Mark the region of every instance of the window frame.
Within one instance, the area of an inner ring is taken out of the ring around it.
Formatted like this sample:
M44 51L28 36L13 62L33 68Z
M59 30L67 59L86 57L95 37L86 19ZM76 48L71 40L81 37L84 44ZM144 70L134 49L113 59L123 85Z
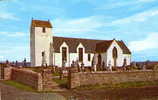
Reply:
M42 27L42 32L45 33L46 33L46 27Z
M83 48L78 48L78 50L79 62L83 62Z
M67 63L67 47L62 47L62 61L66 61ZM64 51L64 49L65 49L65 50Z
M91 54L89 52L88 57L88 61L91 61Z

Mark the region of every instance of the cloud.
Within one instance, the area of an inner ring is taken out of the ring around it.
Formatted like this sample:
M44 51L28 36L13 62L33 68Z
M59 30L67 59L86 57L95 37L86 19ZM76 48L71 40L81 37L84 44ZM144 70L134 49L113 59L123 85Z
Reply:
M155 0L138 0L138 2L144 2L145 3L157 1Z
M60 33L65 34L63 33L79 34L83 33L92 32L96 31L96 29L102 26L103 26L104 22L102 20L104 19L100 16L91 16L89 17L77 19L73 19L69 20L65 19L57 19L52 22L53 24L53 22L55 23L54 26L54 32L56 33Z
M0 32L1 37L3 34L3 36L14 37L19 37L26 36L26 33L20 32Z
M2 56L0 56L1 61L3 59L5 58Z
M151 33L143 40L133 41L129 43L129 47L132 51L137 52L138 52L151 49L158 49L158 41L157 36L158 38L158 33L154 32L156 33Z
M0 19L8 20L6 19L11 20L18 20L18 18L11 13L7 12L0 12Z
M114 0L114 1L109 3L103 4L103 5L96 8L96 9L103 10L107 10L115 8L123 7L127 6L131 6L134 5L132 6L137 5L153 2L157 0L131 0L121 1L117 1L117 2Z
M111 23L115 25L116 24L124 24L136 22L143 22L154 16L157 16L158 14L158 10L151 10L147 11L140 13L134 15L129 17L117 20L116 20Z
M18 44L17 46L17 44L13 46L13 44L10 44L6 46L0 46L1 50L0 51L0 55L4 55L2 56L0 56L0 61L2 61L3 59L3 61L7 59L10 60L18 60L22 61L24 58L28 58L29 61L29 46L25 46L21 45Z

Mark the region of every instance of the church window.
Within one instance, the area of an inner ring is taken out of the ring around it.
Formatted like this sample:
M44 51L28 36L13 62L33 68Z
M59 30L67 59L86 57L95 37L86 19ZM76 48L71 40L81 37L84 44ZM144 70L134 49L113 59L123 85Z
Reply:
M83 62L83 48L79 48L79 61L82 62Z
M92 60L91 59L91 55L89 53L88 55L88 61Z
M116 66L116 62L118 55L116 46L115 48L114 46L112 54L113 56L114 62L114 66Z
M43 34L44 33L46 32L46 28L44 26L42 29Z
M66 47L62 47L62 61L67 61L67 48Z

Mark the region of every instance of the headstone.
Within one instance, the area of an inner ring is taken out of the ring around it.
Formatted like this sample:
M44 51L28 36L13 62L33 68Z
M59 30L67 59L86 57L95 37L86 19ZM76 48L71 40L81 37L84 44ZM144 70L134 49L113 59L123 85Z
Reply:
M108 66L110 71L112 71L112 68L111 61L109 61Z
M81 68L83 72L84 70L84 63L82 61Z
M23 62L23 66L26 67L27 66L26 61L26 57Z

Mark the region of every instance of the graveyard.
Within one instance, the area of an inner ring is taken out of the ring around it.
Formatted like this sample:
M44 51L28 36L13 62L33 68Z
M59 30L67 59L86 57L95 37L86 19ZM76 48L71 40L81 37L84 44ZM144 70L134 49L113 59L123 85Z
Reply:
M91 68L85 67L83 68L74 66L61 68L50 66L36 67L32 67L24 66L22 67L14 66L8 63L9 64L1 64L0 69L0 73L1 79L0 83L9 86L14 87L19 90L31 92L36 93L44 93L42 92L51 93L57 93L67 98L78 98L82 100L84 98L90 98L93 100L92 98L99 98L96 100L101 100L105 98L105 94L106 92L106 98L113 98L111 99L120 98L126 98L126 97L123 95L127 93L124 91L130 91L126 94L131 95L129 94L135 95L137 96L129 96L128 98L142 98L146 92L150 92L143 98L151 97L155 98L157 94L158 86L158 81L157 83L158 77L158 72L157 67L158 69L157 63L151 63L147 62L149 63L140 63L136 64L136 63L131 64L131 66L124 66L126 67L121 69L119 68L112 68L112 70L105 69L101 69L101 67L97 67L97 71ZM138 92L141 91L141 93ZM82 96L79 95L84 95L81 97ZM138 91L136 92L133 91ZM120 94L117 93L119 92Z

